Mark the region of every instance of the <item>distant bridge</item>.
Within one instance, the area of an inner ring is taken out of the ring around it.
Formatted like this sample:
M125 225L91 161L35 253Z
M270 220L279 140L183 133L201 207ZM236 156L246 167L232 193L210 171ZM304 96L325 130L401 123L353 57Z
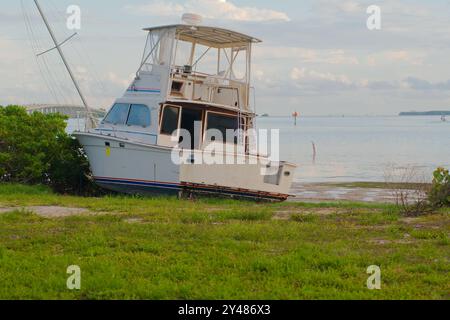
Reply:
M29 114L36 112L39 112L45 114L57 113L65 115L71 118L76 118L80 117L81 118L86 117L87 114L84 106L74 105L49 104L33 104L25 106L26 109ZM95 118L99 118L104 117L106 111L97 109L91 109L92 113Z

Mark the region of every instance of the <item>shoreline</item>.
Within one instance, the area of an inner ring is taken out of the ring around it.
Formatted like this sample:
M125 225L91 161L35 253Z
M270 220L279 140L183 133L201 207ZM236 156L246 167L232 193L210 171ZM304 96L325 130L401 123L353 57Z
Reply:
M400 190L411 194L411 198L420 191L429 186L427 184L407 183L362 182L323 183L302 183L294 182L290 192L294 195L287 201L292 202L306 202L341 201L361 202L372 203L386 203L391 204L396 203L396 193Z

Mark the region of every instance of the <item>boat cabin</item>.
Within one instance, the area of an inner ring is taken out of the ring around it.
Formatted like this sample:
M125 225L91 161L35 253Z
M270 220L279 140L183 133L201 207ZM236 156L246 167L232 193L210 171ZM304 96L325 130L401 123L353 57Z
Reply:
M226 130L245 130L253 127L254 112L251 105L251 89L250 85L252 45L261 40L233 31L212 27L181 24L145 29L147 37L141 63L136 73L136 77L123 96L117 100L101 124L96 130L101 133L168 147L173 147L179 144L185 149L202 149L205 141L212 141L243 145L248 149L249 140L243 136L226 137ZM185 130L191 135L190 139L184 139L179 130ZM215 131L217 136L210 136L211 131Z

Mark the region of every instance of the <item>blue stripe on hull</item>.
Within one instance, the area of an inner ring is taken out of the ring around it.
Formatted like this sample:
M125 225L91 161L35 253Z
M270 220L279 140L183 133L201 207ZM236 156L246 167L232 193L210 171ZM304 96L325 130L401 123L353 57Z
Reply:
M181 186L177 184L163 183L149 182L135 181L112 179L96 178L95 180L99 183L113 184L141 186L150 187L168 189L181 190Z
M150 195L148 196L159 195L178 195L180 188L170 188L154 186L143 185L138 183L126 183L114 181L108 182L103 179L97 179L96 182L98 185L106 189L114 191L121 193L131 194Z

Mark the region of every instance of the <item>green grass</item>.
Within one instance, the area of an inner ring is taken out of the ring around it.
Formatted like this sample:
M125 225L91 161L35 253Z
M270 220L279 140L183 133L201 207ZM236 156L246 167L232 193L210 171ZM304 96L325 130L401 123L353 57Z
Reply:
M343 203L306 204L300 203L267 204L209 199L194 201L179 201L174 198L145 199L134 197L81 198L55 195L46 188L9 185L0 185L0 207L18 207L0 215L0 299L449 299L450 217L447 209L433 215L411 219L400 218L395 207L381 204ZM19 207L52 205L87 208L103 215L45 219ZM82 274L82 288L78 292L66 289L66 268L71 265L80 265ZM366 288L366 268L371 265L380 265L382 272L382 290L371 291Z

